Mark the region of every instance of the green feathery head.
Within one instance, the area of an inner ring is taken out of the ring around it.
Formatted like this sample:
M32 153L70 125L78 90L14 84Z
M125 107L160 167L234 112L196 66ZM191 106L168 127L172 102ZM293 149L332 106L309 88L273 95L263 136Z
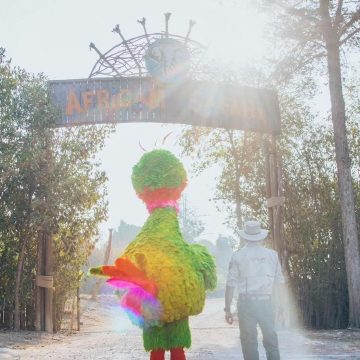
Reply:
M178 188L186 182L186 172L181 162L169 151L161 149L158 149L144 154L139 161L133 168L132 179L132 183L136 192L141 193L146 188L149 190L155 190L161 188Z

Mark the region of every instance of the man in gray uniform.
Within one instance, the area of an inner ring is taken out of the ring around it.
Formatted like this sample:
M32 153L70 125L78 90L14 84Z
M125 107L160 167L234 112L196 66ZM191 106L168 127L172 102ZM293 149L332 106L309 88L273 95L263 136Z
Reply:
M280 358L277 335L274 326L274 315L272 303L272 295L275 284L281 284L285 282L282 273L277 252L263 246L263 240L268 236L268 231L261 228L259 221L247 221L244 225L244 229L240 230L240 236L244 239L246 243L244 247L234 253L230 262L225 295L225 318L228 323L232 325L233 319L231 312L231 304L235 288L237 288L239 293L237 306L240 332L240 336L243 354L245 360L259 360L257 336L257 323L260 326L263 337L263 342L268 360L279 360Z

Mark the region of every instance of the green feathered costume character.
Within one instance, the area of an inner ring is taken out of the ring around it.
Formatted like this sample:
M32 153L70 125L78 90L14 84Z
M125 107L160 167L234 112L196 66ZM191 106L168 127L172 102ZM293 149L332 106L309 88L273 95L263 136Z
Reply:
M216 288L216 274L214 260L205 247L197 244L191 245L184 240L179 227L178 214L178 201L187 182L186 172L181 162L171 153L165 150L155 150L144 154L138 163L133 167L132 182L137 194L146 204L150 214L146 222L135 239L125 250L112 266L101 266L90 270L90 274L108 277L107 283L115 287L121 299L120 304L134 322L143 328L143 338L145 351L151 351L150 360L164 360L166 349L171 351L171 360L185 360L184 348L191 347L191 337L188 316L200 314L204 306L206 291Z

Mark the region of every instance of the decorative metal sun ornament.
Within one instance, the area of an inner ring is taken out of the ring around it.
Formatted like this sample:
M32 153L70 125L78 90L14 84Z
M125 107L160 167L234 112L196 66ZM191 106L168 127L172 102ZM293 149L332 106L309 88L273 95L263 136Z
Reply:
M169 20L172 13L165 13L165 31L158 33L148 34L146 27L146 19L137 20L144 30L144 35L139 36L126 40L120 30L119 24L112 31L121 37L121 42L103 54L92 42L89 48L96 51L99 57L88 78L103 77L140 77L151 76L163 83L176 82L186 78L191 74L195 72L204 52L205 48L199 43L190 39L190 34L196 21L190 20L188 30L185 37L172 34L169 33Z

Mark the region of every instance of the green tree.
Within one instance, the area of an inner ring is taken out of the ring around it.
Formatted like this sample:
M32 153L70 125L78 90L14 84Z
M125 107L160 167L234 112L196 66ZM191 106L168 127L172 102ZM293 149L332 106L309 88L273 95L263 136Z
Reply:
M277 64L278 74L287 81L296 74L311 76L314 72L316 62L324 60L326 69L331 103L331 112L337 169L337 174L340 198L342 223L349 295L349 327L360 328L360 255L358 233L356 218L354 192L351 174L351 165L346 125L346 111L343 80L344 70L344 58L341 54L350 53L359 46L360 38L360 7L358 1L334 0L316 0L308 1L279 0L271 2L263 1L273 13L273 18L277 25L278 37L282 42L286 56ZM299 76L295 79L299 82Z
M56 287L55 296L55 302L57 318L57 326L60 325L62 311L69 296L73 295L79 284L79 275L98 239L98 225L106 219L107 211L106 191L105 184L107 179L105 173L97 168L101 165L93 160L98 150L103 144L109 128L97 127L82 127L57 131L55 142L58 146L54 149L56 156L55 167L52 173L54 181L51 185L50 193L47 200L54 204L53 231L56 258L54 271Z
M36 288L34 284L38 265L38 251L43 235L50 235L54 237L56 262L55 271L55 283L59 314L68 293L72 287L77 286L79 272L96 240L97 226L105 217L107 205L104 199L106 177L95 160L95 153L104 145L104 140L109 131L109 127L66 129L56 129L52 128L58 114L52 105L48 96L46 78L42 75L34 76L21 69L12 67L2 52L0 67L0 198L0 264L1 269L0 300L7 314L3 322L9 326L13 325L16 329L33 327L35 319L34 302ZM12 312L14 312L14 324L11 324Z
M218 210L224 210L228 214L227 221L228 225L233 229L236 235L244 220L254 217L259 217L263 222L267 223L267 212L264 206L265 190L264 164L261 151L262 145L262 135L231 130L200 128L195 128L187 128L184 132L180 142L185 154L194 157L194 169L197 174L216 163L220 168L221 172L213 200L215 201ZM248 178L257 178L256 182L251 183Z
M14 304L14 322L15 329L20 329L20 302L22 281L22 275L25 263L25 258L26 251L35 235L36 229L39 225L39 219L33 211L38 190L39 180L42 175L40 162L44 155L42 147L49 135L49 129L55 118L47 99L45 81L44 76L35 77L20 69L12 69L10 63L3 60L0 69L0 79L1 99L0 103L1 127L1 142L0 146L1 162L1 211L2 222L7 228L2 227L4 244L7 245L7 240L11 237L15 250L13 254L16 265L15 287L13 300ZM31 258L27 258L26 262L30 263Z

